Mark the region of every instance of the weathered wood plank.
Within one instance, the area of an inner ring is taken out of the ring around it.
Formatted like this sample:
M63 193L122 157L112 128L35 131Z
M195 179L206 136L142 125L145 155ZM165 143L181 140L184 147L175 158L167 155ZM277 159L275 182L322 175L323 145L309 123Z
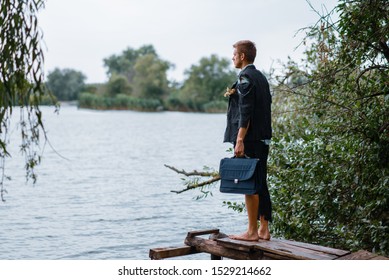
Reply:
M389 258L379 255L377 255L370 260L389 260Z
M246 251L259 250L270 253L273 255L277 255L281 258L285 259L293 259L312 260L316 259L321 260L329 260L336 259L338 256L326 253L308 249L301 247L295 246L291 244L274 241L267 241L263 240L255 242L251 242L238 240L234 240L229 238L218 239L219 244L225 247L233 248L237 250Z
M226 238L221 238L216 240L218 244L226 248L228 248L236 250L245 252L249 252L253 250L255 250L255 246L257 243L257 241L250 241L236 240L225 237Z
M383 257L385 256L380 256L370 252L363 250L359 250L359 251L351 253L351 254L338 258L338 260L389 260L389 258Z
M329 254L334 255L339 257L344 256L351 253L352 252L344 250L338 249L336 249L328 247L321 246L319 245L306 243L295 241L283 239L272 239L272 241L276 241L293 245L293 246L300 247L312 250Z
M149 258L153 260L159 260L169 258L182 256L199 253L194 247L188 246L181 246L179 247L174 247L158 248L150 249L149 254Z
M223 257L231 259L249 260L266 259L289 260L389 260L388 258L371 253L363 250L352 253L349 251L337 249L306 243L281 239L272 239L268 241L262 240L251 242L231 239L224 234L219 232L219 229L208 229L188 232L185 242L186 246L161 248L151 249L149 255L151 259L161 259L187 255L197 253L207 253L211 254L211 259L220 259ZM199 237L199 235L211 234L208 239Z
M192 237L201 235L212 234L219 234L219 229L211 229L207 230L202 230L192 231L188 232L187 237Z
M186 237L185 244L189 246L195 247L196 251L201 252L208 253L215 256L226 257L226 258L242 260L253 260L262 259L263 253L260 251L244 252L225 247L218 245L217 241L213 240L196 237Z
M338 258L338 256L331 254L326 253L301 247L295 246L291 244L274 241L275 242L269 241L258 241L258 243L255 247L262 250L283 256L293 259L310 260L332 260Z

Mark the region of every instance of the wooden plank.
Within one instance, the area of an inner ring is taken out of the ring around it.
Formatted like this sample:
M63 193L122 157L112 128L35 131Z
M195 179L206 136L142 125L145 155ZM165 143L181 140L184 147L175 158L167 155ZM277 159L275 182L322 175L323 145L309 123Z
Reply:
M389 258L379 255L377 255L370 260L389 260Z
M158 248L150 249L149 254L150 259L155 260L160 260L162 259L175 257L193 254L200 253L196 251L196 249L190 246L182 246L180 247L174 247Z
M228 237L229 236L225 234L220 232L216 234L211 234L209 237L209 239L215 240Z
M247 253L260 252L263 254L262 259L284 260L290 260L294 259L287 256L276 254L271 253L267 251L259 250L256 247L256 246L258 242L256 241L251 241L235 240L227 238L223 238L223 239L216 240L218 244L226 248L228 248Z
M227 238L221 238L217 240L217 243L222 246L228 248L230 248L236 250L245 252L249 252L255 250L255 246L257 243L257 241L248 241L229 239L231 238L225 237Z
M189 231L185 240L186 246L161 248L151 249L149 255L151 259L161 259L187 255L197 253L207 253L211 254L211 259L220 259L224 257L232 259L251 260L266 259L289 260L385 260L389 260L389 258L371 253L363 250L352 253L349 251L331 248L318 245L288 240L282 239L261 240L252 242L231 239L224 234L219 232L219 229L206 229L208 230ZM208 239L202 238L197 236L211 234Z
M185 244L189 246L195 247L198 252L208 253L215 256L226 257L226 258L244 260L255 260L263 258L263 253L260 251L245 252L236 250L219 245L218 241L207 239L196 237L186 237Z
M338 260L389 260L389 258L383 257L385 256L380 256L364 250L359 250L361 251L354 252L348 255L338 258Z
M201 235L212 234L219 234L219 229L210 229L206 230L202 230L192 231L188 232L187 237L193 237Z
M349 251L327 247L321 246L319 245L306 243L295 241L283 239L272 239L272 241L278 241L278 242L290 244L297 247L300 247L312 250L329 254L334 255L340 257L352 253Z
M269 241L273 242L277 242L289 244L296 247L299 247L331 255L339 257L344 256L351 253L348 251L337 249L322 246L318 245L293 241L282 239L272 239ZM226 239L219 239L220 243L224 246L238 250L245 251L249 251L253 249L253 246L258 242L246 241L241 241L237 240L234 242L226 241Z
M224 238L217 241L224 246L237 249L241 247L249 247L241 250L262 250L266 255L266 252L270 253L273 255L279 255L279 258L287 259L316 260L329 260L336 259L338 256L304 248L285 243L270 240L270 241L261 240L256 242L251 242L231 239L227 238Z
M295 246L291 244L274 241L259 241L256 248L269 252L283 256L293 259L310 260L332 260L338 258L338 256L305 248L301 247Z
M291 258L290 257L277 254L273 254L269 252L263 252L263 259L266 260L296 260Z

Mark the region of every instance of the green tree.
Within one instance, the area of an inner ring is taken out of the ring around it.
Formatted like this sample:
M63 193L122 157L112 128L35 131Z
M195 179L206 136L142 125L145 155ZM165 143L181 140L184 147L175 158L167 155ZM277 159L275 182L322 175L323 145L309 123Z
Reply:
M34 0L26 0L22 1L10 0L1 0L0 5L0 104L0 167L2 170L0 185L1 197L4 201L4 180L8 177L4 174L5 158L10 155L8 150L9 140L9 132L13 111L18 107L20 110L20 116L19 127L21 134L21 143L20 148L25 157L26 176L34 181L36 180L36 175L34 171L35 166L40 163L40 156L38 152L41 133L43 131L42 114L39 108L40 99L45 95L43 79L43 65L44 55L41 47L42 35L38 25L37 15L39 10L44 7L44 1Z
M107 69L107 73L109 77L115 74L123 75L127 78L130 83L132 83L135 75L135 69L134 69L137 59L142 56L150 54L157 56L157 53L152 45L144 45L138 49L128 48L119 55L113 55L103 60L104 65Z
M128 95L132 93L132 87L126 77L122 75L117 74L113 74L110 78L107 84L107 92L109 96L114 97L119 94L126 94Z
M134 67L135 72L134 81L134 95L145 98L155 98L161 100L163 96L167 94L168 90L168 81L166 72L172 65L168 62L160 59L154 54L148 54L142 56L138 58Z
M291 62L286 66L286 77L275 91L274 104L280 103L274 118L275 135L271 159L270 170L276 216L274 226L275 232L286 237L340 248L365 249L389 255L389 104L389 46L389 2L384 0L360 1L340 0L334 10L322 16L319 22L306 30L308 47L305 58L301 66Z
M80 92L84 89L86 76L82 72L71 69L62 69L56 68L48 74L47 79L46 85L49 90L56 96L58 100L63 101L77 100Z
M167 71L172 65L172 64L159 58L153 46L151 45L146 45L136 49L128 48L119 55L113 55L108 58L104 59L104 64L107 69L107 73L110 78L111 89L114 90L112 87L116 86L125 87L135 96L141 98L156 98L160 100L168 91ZM125 84L122 78L118 81L119 77L127 77L128 84ZM114 92L117 93L127 93L125 92Z
M236 78L236 73L231 69L229 60L225 58L220 58L216 55L212 55L208 58L205 57L200 60L198 65L192 65L189 69L184 72L187 78L184 82L182 89L180 91L180 98L187 103L190 109L197 110L203 110L204 105L210 102L219 101L223 101L223 94L227 86L231 86Z

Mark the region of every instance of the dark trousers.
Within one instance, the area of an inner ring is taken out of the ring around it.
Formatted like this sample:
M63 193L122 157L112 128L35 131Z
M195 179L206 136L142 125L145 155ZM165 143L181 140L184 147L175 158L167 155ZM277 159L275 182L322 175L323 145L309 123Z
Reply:
M267 145L262 141L252 141L248 142L244 142L245 153L247 157L254 158L260 158L260 169L258 173L257 184L257 188L260 201L259 203L258 216L264 216L266 220L271 221L272 219L272 205L267 183L267 162L269 151L269 145Z

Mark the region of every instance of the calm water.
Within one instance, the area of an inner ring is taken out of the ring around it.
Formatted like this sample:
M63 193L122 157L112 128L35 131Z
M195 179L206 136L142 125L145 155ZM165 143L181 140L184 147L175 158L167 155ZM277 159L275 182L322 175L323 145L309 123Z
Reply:
M166 168L166 164L189 170L200 169L205 165L217 168L220 159L230 155L225 151L231 146L222 143L225 121L225 114L202 114L169 112L153 113L143 113L124 111L99 111L81 110L71 106L62 106L59 115L53 113L53 108L42 108L50 142L56 151L46 144L42 163L37 170L38 180L37 185L26 184L23 159L18 153L19 131L15 129L12 135L13 157L6 162L6 173L13 178L6 183L6 203L0 203L0 259L148 259L149 248L182 245L187 232L193 230L217 228L226 233L243 231L246 227L244 214L237 214L222 206L222 200L239 200L243 198L219 193L215 187L212 197L201 201L193 200L198 192L188 192L178 195L169 191L182 189L181 176ZM189 258L209 259L208 255L200 254Z

